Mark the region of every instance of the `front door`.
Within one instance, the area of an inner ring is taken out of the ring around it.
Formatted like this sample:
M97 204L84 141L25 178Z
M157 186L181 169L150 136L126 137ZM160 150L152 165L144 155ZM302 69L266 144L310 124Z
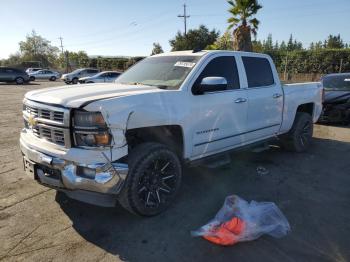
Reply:
M206 66L195 82L194 86L199 84L204 77L224 77L228 81L227 90L210 92L198 95L193 95L190 102L192 105L192 127L193 125L192 136L193 145L192 152L192 158L196 158L217 153L244 143L246 139L245 138L247 114L247 91L240 88L240 84L235 57L232 55L214 57Z

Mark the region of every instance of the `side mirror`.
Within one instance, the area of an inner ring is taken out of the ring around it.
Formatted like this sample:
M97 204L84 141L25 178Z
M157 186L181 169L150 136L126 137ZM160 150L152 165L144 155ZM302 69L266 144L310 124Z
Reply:
M227 82L226 78L222 77L207 77L203 78L200 84L196 88L196 94L202 94L206 92L212 92L219 91L223 91L227 89Z

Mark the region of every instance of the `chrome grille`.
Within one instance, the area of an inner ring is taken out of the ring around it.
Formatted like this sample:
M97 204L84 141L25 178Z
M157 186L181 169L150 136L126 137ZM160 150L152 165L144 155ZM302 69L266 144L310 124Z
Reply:
M29 131L36 137L44 140L61 146L70 147L71 145L69 127L69 110L65 108L57 107L36 102L28 100L25 100L23 106L23 115L25 123L25 128Z
M65 137L64 130L54 129L53 127L43 126L37 125L32 128L32 131L35 136L39 138L42 138L50 142L64 146L65 144Z
M29 105L24 104L24 111L33 116L34 117L55 121L63 124L64 122L64 112L62 111L57 111L39 108L34 107Z

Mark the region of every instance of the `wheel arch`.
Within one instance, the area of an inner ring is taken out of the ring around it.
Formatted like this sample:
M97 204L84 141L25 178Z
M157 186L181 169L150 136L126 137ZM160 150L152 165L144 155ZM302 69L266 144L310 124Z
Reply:
M311 102L312 103L307 103L299 105L297 108L296 113L301 112L310 114L311 117L313 117L315 104Z
M125 137L130 149L131 149L138 145L142 143L149 142L157 142L166 145L175 151L180 158L183 159L185 150L184 145L185 145L184 140L184 133L182 127L179 125L163 125L161 126L157 126L145 127L129 129L126 132Z

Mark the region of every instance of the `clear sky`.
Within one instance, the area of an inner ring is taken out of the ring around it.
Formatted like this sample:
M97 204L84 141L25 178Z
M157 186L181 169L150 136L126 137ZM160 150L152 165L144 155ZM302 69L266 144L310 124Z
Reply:
M215 28L223 32L227 27L226 21L229 16L227 10L229 6L225 0L150 0L146 1L134 0L64 0L57 1L37 0L28 1L12 0L0 0L0 58L5 58L19 49L18 42L25 39L25 35L34 30L57 46L59 45L58 37L62 35L65 48L71 51L85 50L89 55L125 55L129 56L148 55L151 51L153 42L159 42L165 51L170 51L169 39L173 38L178 30L183 31L183 21L176 16L183 12L182 5L185 1L188 7L188 12L191 16L188 21L188 28L195 28L202 23L211 29ZM313 41L324 40L330 34L336 34L340 33L345 42L350 43L350 0L259 0L263 6L257 17L261 22L258 32L258 39L265 39L270 32L274 41L288 40L290 33L307 46Z

